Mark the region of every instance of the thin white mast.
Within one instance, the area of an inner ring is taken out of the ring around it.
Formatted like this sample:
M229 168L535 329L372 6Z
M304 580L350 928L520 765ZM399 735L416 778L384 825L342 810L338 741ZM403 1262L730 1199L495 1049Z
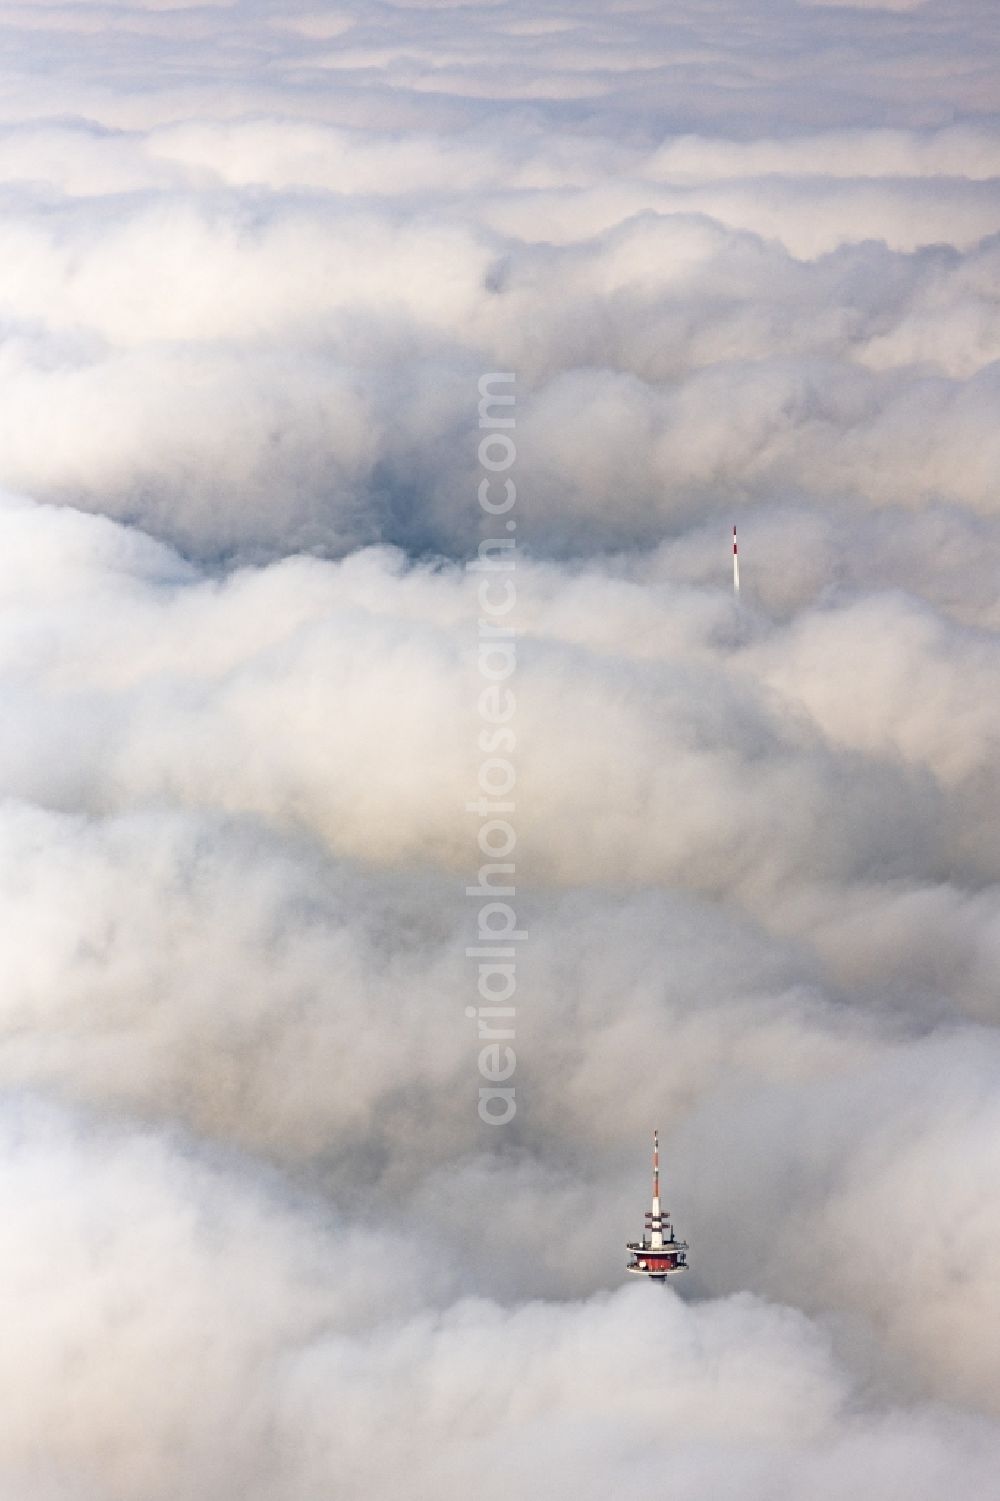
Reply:
M663 1248L662 1222L660 1198L658 1135L658 1130L654 1130L653 1161L653 1189L651 1211L651 1231L650 1244L651 1248Z

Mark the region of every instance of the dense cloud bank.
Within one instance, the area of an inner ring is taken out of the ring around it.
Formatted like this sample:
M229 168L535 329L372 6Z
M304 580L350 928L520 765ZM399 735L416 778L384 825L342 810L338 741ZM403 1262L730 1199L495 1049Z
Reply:
M0 486L0 1285L6 1293L0 1493L22 1501L302 1501L317 1496L632 1498L665 1488L682 1501L994 1500L999 1463L1000 841L998 306L1000 141L994 6L962 0L634 5L65 2L0 8ZM516 1117L500 1129L479 1122L474 940L480 641L477 381L488 369L517 372L517 914L528 935L518 959ZM693 1256L679 1290L622 1284L623 1243L640 1229L651 1126L664 1136L669 1199ZM743 599L727 587L731 524L740 525Z
M424 1303L429 1262L415 1237L404 1269L387 1293L379 1268L397 1249L390 1235L357 1236L275 1196L273 1187L245 1176L238 1186L218 1166L144 1133L126 1139L20 1103L2 1121L4 1247L10 1293L29 1303L48 1295L52 1332L40 1347L10 1331L2 1358L10 1394L10 1460L30 1466L39 1447L47 1453L36 1495L90 1496L85 1477L101 1452L102 1496L246 1495L379 1494L402 1484L421 1499L467 1491L491 1500L535 1485L541 1472L553 1497L641 1496L668 1470L680 1497L834 1497L862 1484L928 1501L949 1484L985 1496L999 1456L995 1432L979 1419L931 1406L858 1410L858 1391L822 1333L799 1314L743 1294L695 1306L633 1287L580 1302L530 1303L507 1310L482 1297L464 1297L439 1310ZM171 1279L161 1302L147 1297L151 1269ZM86 1351L87 1381L71 1382L64 1372Z
M523 403L520 462L535 549L562 555L660 541L708 513L721 519L776 496L824 508L953 504L989 514L996 490L1000 129L997 124L990 5L825 8L771 0L749 15L744 4L552 9L523 6L364 7L8 5L3 13L10 100L0 121L0 307L3 317L1 484L134 521L198 554L340 553L376 540L461 555L473 543L474 383L482 368L516 369Z

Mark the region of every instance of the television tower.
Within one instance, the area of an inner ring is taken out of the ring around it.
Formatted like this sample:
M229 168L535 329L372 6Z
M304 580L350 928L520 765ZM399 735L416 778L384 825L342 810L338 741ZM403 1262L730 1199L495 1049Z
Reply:
M739 598L740 590L739 557L738 553L737 536L737 530L735 524L733 527L733 591L735 596Z
M687 1270L687 1243L677 1240L668 1212L661 1210L659 1172L658 1130L653 1133L653 1180L651 1209L645 1214L645 1230L641 1242L627 1243L630 1258L626 1268L627 1272L661 1281L666 1277Z

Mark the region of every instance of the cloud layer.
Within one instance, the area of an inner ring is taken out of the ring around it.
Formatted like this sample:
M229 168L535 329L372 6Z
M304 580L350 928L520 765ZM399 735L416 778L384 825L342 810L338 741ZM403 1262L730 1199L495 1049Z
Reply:
M997 432L1000 130L991 7L981 3L579 5L75 2L1 8L0 496L0 1284L8 1294L0 1493L26 1501L431 1497L637 1497L665 1484L683 1501L993 1498L1000 1448L997 1356L1000 922ZM478 704L478 376L517 372L517 909L528 934L518 966L518 1115L501 1131L480 1123L473 967ZM693 1252L684 1288L622 1287L623 1244L640 1225L651 1126L664 1134L670 1201ZM743 602L727 588L731 524L740 526Z
M771 1L749 27L741 6L538 13L512 7L372 7L298 12L274 7L8 6L1 19L12 46L9 117L0 121L0 312L6 325L0 389L8 419L0 452L0 482L40 497L119 515L198 553L260 555L300 548L337 553L374 540L461 554L470 544L471 387L483 367L516 368L529 406L521 469L537 501L532 543L548 553L657 542L709 509L723 517L775 495L812 504L992 506L996 468L998 131L975 43L989 16L973 4L871 15ZM718 103L743 93L740 125Z

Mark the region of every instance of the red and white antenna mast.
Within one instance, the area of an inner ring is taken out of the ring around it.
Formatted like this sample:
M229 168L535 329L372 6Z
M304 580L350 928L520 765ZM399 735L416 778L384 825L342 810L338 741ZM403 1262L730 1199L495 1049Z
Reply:
M628 1272L659 1280L687 1269L687 1243L677 1240L669 1215L661 1209L658 1131L654 1131L653 1144L653 1173L651 1209L646 1213L644 1234L641 1242L627 1243L630 1258L626 1268Z
M658 1138L658 1130L654 1130L653 1143L653 1179L651 1212L647 1214L646 1219L651 1231L651 1243L654 1247L661 1248L663 1243L662 1228L662 1219L660 1203L660 1184Z
M737 536L737 530L734 524L732 533L733 537L732 549L733 553L733 591L735 596L738 597L740 593L739 557L738 553Z

